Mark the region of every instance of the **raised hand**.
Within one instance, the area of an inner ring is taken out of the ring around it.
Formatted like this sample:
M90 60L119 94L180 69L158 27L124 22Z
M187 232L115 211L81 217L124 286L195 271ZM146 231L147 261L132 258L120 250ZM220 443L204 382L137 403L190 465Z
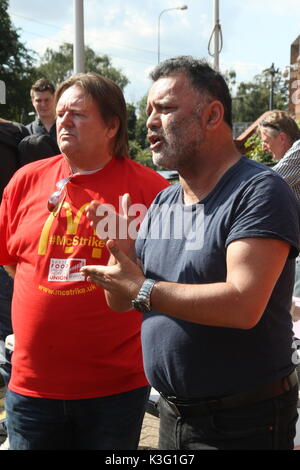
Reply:
M130 195L127 193L121 197L121 214L117 213L113 205L96 201L92 201L86 210L86 217L90 220L90 224L96 232L97 236L102 240L106 240L110 239L114 240L118 240L120 248L134 259L134 242L137 236L138 228L139 224L143 218L147 210L145 206L141 204L132 205ZM137 218L137 213L139 214Z
M107 266L97 265L85 266L81 268L81 273L86 277L87 281L92 282L104 288L108 294L106 298L110 306L117 311L123 311L131 308L131 300L136 297L145 279L144 275L140 267L127 256L120 248L119 243L113 240L109 240L107 243L107 247L114 259L116 264Z

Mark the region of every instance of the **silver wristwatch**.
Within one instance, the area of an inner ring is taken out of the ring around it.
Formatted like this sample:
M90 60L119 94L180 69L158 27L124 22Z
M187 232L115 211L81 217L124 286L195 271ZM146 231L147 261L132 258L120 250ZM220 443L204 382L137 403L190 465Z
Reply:
M143 313L148 313L151 309L150 297L152 289L157 281L156 281L152 279L146 279L143 283L139 292L136 298L132 300L132 307L138 311L142 312Z

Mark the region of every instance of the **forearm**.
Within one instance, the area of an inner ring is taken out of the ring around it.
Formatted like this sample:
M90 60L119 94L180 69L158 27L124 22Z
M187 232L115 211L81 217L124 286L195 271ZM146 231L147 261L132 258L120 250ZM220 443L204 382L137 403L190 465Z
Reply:
M229 328L248 329L252 328L259 320L264 310L265 305L243 295L229 282L198 285L182 284L161 281L155 284L151 294L151 307L155 310L176 318L190 322L204 325ZM105 294L108 305L114 310L120 312L127 311L132 308L131 301L137 295L139 288L137 284L128 285L127 290L123 289L119 292L114 291L113 294L105 290Z
M228 282L197 285L191 285L163 282L158 282L153 288L151 296L151 304L153 309L164 313L176 318L190 322L211 326L244 329L250 329L258 322L265 308L265 302L256 300L245 294L241 294L235 286Z
M228 246L226 259L227 269L226 281L204 284L184 284L160 281L155 284L151 294L151 303L152 309L186 321L212 326L245 329L249 329L255 326L262 316L279 276L285 264L290 248L289 244L280 240L270 239L244 239L233 242ZM80 269L93 282L100 285L107 291L106 296L110 306L115 310L120 311L128 310L131 306L131 302L137 295L145 279L145 275L139 265L131 260L120 250L116 242L109 240L108 248L116 260L116 264L111 266L87 266Z

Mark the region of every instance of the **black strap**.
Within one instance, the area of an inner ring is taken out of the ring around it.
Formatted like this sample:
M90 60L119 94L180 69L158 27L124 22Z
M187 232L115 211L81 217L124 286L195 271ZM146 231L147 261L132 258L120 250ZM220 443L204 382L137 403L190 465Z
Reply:
M170 396L161 395L178 415L187 414L188 408L194 413L197 411L201 413L206 412L210 412L215 410L228 409L253 404L281 395L289 391L298 384L298 377L295 369L292 373L285 377L275 381L269 384L261 385L251 390L228 396L209 400L186 399Z

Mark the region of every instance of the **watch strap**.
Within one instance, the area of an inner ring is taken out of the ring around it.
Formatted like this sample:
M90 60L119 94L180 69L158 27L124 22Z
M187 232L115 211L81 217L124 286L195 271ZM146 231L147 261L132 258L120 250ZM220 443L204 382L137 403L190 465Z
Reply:
M132 304L135 309L144 313L148 313L151 309L151 305L150 300L151 293L154 286L157 281L147 278L143 283L136 298L132 300Z

